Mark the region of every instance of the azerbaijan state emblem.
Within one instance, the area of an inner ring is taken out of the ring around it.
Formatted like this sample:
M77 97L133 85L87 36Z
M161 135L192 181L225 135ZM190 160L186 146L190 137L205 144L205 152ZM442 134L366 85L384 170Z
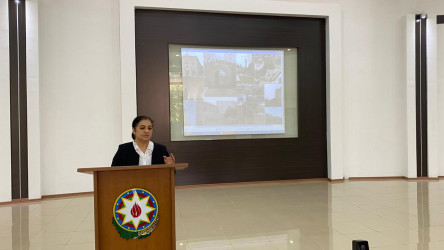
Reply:
M133 188L122 193L116 200L113 209L113 223L122 238L128 239L139 239L148 237L156 227L159 221L158 210L158 205L154 196L146 190L138 188Z

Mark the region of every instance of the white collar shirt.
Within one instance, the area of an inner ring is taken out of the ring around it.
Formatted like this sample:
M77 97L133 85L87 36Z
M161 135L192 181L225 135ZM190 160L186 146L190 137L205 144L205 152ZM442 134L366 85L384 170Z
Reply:
M133 145L135 150L139 155L139 165L151 165L152 163L152 153L154 149L154 143L151 141L150 140L146 150L144 154L135 141L133 141Z

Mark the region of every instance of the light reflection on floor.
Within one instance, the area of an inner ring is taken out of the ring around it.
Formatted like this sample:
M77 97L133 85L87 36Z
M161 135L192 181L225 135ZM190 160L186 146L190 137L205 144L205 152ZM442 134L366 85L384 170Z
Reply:
M281 250L294 249L306 250L315 249L351 249L352 239L367 239L372 250L422 249L427 250L444 249L444 181L397 181L349 181L342 183L317 182L260 184L182 189L176 189L176 231L177 249L277 249ZM40 202L16 205L0 206L0 249L94 249L93 196L85 196L70 198L47 199Z

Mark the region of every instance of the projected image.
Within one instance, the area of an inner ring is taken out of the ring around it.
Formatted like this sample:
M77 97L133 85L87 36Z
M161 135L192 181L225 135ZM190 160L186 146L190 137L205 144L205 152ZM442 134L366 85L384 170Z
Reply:
M237 50L193 48L181 48L183 87L183 106L184 136L209 135L258 134L280 134L285 133L283 67L283 50Z
M188 83L187 87L184 91L183 95L185 100L201 100L203 97L204 84L203 79L203 54L198 52L190 52L186 55L182 56L182 76L184 81Z
M254 79L256 83L277 83L282 84L282 74L283 70L282 63L282 54L260 54L254 56Z
M236 55L231 53L219 53L209 52L207 53L202 53L204 57L204 72L205 86L209 88L219 89L222 90L226 89L235 88L236 84L235 80L236 74L236 65L235 61L236 59Z
M254 83L254 72L253 55L248 53L238 53L236 57L236 82L239 84L250 84Z
M265 103L267 107L282 107L283 105L283 85L279 84L265 84L264 87L264 93Z

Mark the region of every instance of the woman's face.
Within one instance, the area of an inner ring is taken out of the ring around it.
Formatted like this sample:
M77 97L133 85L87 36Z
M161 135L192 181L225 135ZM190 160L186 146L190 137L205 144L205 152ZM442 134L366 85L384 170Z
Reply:
M141 141L145 141L147 142L151 140L153 130L153 126L150 120L141 120L137 125L135 129L133 127L133 133L135 136L136 140Z

